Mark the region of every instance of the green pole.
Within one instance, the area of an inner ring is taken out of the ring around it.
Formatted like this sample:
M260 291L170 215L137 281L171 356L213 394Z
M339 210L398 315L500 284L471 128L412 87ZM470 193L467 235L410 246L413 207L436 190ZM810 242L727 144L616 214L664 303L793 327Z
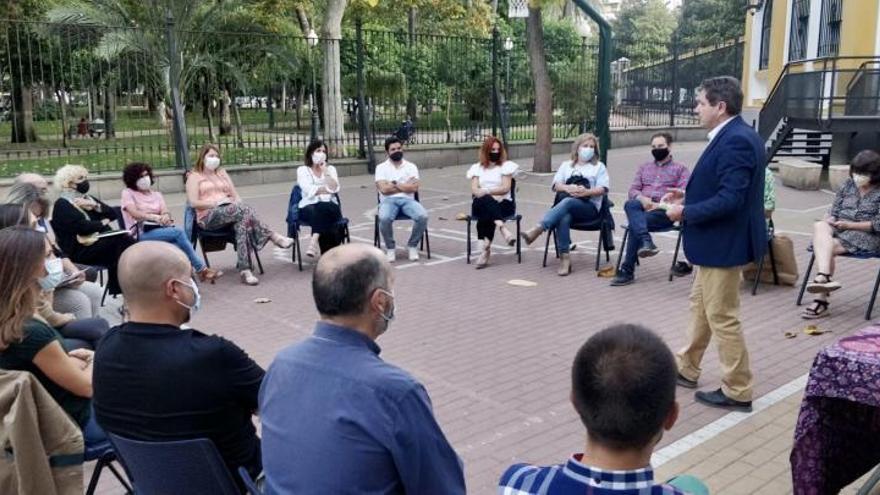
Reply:
M599 51L599 73L596 118L596 132L599 138L601 150L601 159L607 162L607 153L611 145L610 128L610 115L612 91L611 84L611 63L613 55L613 43L611 26L595 9L584 0L573 0L578 7L598 25L600 38Z

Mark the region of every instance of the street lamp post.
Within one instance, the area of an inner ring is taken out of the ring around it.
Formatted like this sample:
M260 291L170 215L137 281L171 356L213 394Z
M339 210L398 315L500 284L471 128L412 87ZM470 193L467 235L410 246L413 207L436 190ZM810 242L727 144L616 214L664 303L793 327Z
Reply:
M514 46L513 40L508 36L503 43L503 48L506 54L506 71L505 96L503 104L503 111L504 119L503 124L507 131L505 134L509 136L510 120L510 100L511 96L510 73L510 66L511 52Z
M312 57L312 50L318 43L318 37L314 29L310 29L307 35L307 41L309 48L309 65L311 66L312 76L312 89L310 97L311 117L310 141L316 141L318 134L318 111L316 107L316 82L315 69Z

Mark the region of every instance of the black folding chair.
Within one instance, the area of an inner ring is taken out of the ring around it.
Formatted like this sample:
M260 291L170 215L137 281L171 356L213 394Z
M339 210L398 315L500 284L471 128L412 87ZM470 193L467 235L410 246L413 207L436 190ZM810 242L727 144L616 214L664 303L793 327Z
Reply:
M807 285L809 281L813 266L815 262L815 255L812 246L807 248L812 254L800 288L796 303L799 307L802 303L803 296ZM880 268L878 270L872 293L869 300L865 315L865 320L870 320L880 284ZM869 254L849 254L837 255L839 257L866 260L867 259L876 259L880 258L880 253L871 253Z
M670 267L668 277L670 283L673 279L673 270L677 263L681 244L681 236L682 230L680 224L676 224L668 228L651 232L654 233L662 233L675 231L678 232L675 250ZM627 242L634 242L629 239L629 232L628 225L623 225L624 232L616 266L616 271L619 271L622 261L622 256L625 254ZM636 260L636 265L640 264L638 257Z
M757 263L757 269L751 295L756 295L761 278L761 274L763 269L765 258L769 257L773 279L773 284L779 286L779 280L775 256L773 249L773 240L775 236L775 227L772 219L769 219L767 224L768 242L768 246L767 255L760 257Z
M522 215L516 212L516 179L511 179L511 199L514 205L514 214L502 219L505 222L516 221L516 251L518 263L521 263L521 239L520 235ZM467 226L467 253L466 260L467 264L471 264L471 255L472 251L471 238L471 223L475 220L472 214L466 216Z
M227 244L231 244L233 248L237 249L236 245L235 234L233 226L229 225L220 229L210 230L200 228L197 221L194 209L187 202L186 209L193 211L188 211L185 215L192 218L192 236L190 241L194 247L200 246L206 266L211 267L207 253L210 252L225 251ZM253 260L255 257L260 274L264 273L263 269L257 248L249 239L247 243L248 250L247 255L250 269L253 270Z
M610 261L610 251L614 250L613 237L614 222L610 210L613 206L606 193L603 197L599 217L595 220L588 222L572 223L569 230L584 231L595 231L599 232L599 240L597 250L595 266L595 271L599 270L601 254L604 248L606 256L606 261ZM552 236L557 259L559 257L559 250L557 238L556 229L552 229L548 234L546 238L542 267L546 267L550 241ZM554 201L554 206L556 205L558 201Z
M288 214L286 221L288 228L287 235L295 240L292 249L292 261L297 263L299 271L303 271L302 264L302 260L303 254L300 247L299 234L300 227L311 227L308 223L302 220L299 210L299 203L302 198L302 191L300 185L294 185L289 201ZM347 217L343 217L337 222L337 226L342 230L344 243L350 243L349 220ZM334 193L334 197L341 210L341 200L338 193Z
M427 258L431 259L430 243L428 230L427 226L420 242L420 250L426 250ZM380 249L380 237L378 210L374 216L374 246ZM409 216L405 215L401 208L395 218L395 221L402 220L412 220ZM415 201L420 203L419 193L417 190L414 194ZM381 201L381 197L377 191L377 206Z

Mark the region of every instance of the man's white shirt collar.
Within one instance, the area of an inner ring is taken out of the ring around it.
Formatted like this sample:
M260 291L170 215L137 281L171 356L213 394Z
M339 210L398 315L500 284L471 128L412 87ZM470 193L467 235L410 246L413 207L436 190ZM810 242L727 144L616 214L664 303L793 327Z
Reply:
M736 117L730 117L718 125L708 133L708 140L711 142L714 138L722 129L725 126L732 120Z

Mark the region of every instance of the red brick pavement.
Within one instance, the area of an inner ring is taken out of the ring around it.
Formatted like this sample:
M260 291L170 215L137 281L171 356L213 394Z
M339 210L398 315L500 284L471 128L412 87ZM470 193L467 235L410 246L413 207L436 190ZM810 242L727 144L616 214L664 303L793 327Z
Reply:
M439 422L464 462L470 493L492 493L499 474L512 462L555 463L582 449L584 431L569 402L569 371L574 352L591 334L614 322L642 323L656 330L674 350L684 344L691 278L665 281L675 237L655 237L664 253L642 263L634 286L613 288L593 271L596 233L574 233L574 240L582 244L573 255L574 274L558 278L552 253L547 268L541 268L543 237L523 254L523 263L517 265L514 254L494 254L492 267L479 271L464 263L464 223L453 220L456 213L468 211L469 194L462 166L423 172L423 202L431 211L430 228L433 259L413 264L399 260L396 266L397 319L379 342L383 358L413 373L429 390ZM279 350L308 336L317 316L310 298L310 267L299 273L286 253L269 247L261 253L266 272L257 288L241 286L234 272L232 252L210 254L212 265L228 272L215 286L203 286L204 303L192 326L230 338L266 367ZM754 369L757 398L807 372L817 349L864 325L863 314L877 264L846 260L839 264L839 277L846 287L834 296L831 317L819 323L834 332L822 336L785 339L782 332L803 328L793 288L762 285L757 296L742 292L742 318ZM371 242L373 232L371 210L375 197L369 177L343 177L344 213L351 218L355 240ZM832 197L819 192L802 193L781 189L777 229L805 232ZM679 389L681 420L664 438L661 447L723 416L724 412L695 405L692 392ZM266 221L280 229L290 185L242 188L242 193ZM526 229L540 218L552 198L547 185L549 177L520 178L519 207ZM611 152L612 190L624 192L645 149L622 149ZM712 345L705 358L701 387L719 387L718 357ZM806 266L808 236L793 234L801 271ZM704 143L680 144L678 156L692 164ZM116 481L104 474L100 493L121 493ZM538 287L524 288L506 284L511 278L535 281ZM617 221L624 222L621 196L615 194ZM409 226L400 222L397 240L401 246ZM269 297L272 303L254 304L256 297Z

